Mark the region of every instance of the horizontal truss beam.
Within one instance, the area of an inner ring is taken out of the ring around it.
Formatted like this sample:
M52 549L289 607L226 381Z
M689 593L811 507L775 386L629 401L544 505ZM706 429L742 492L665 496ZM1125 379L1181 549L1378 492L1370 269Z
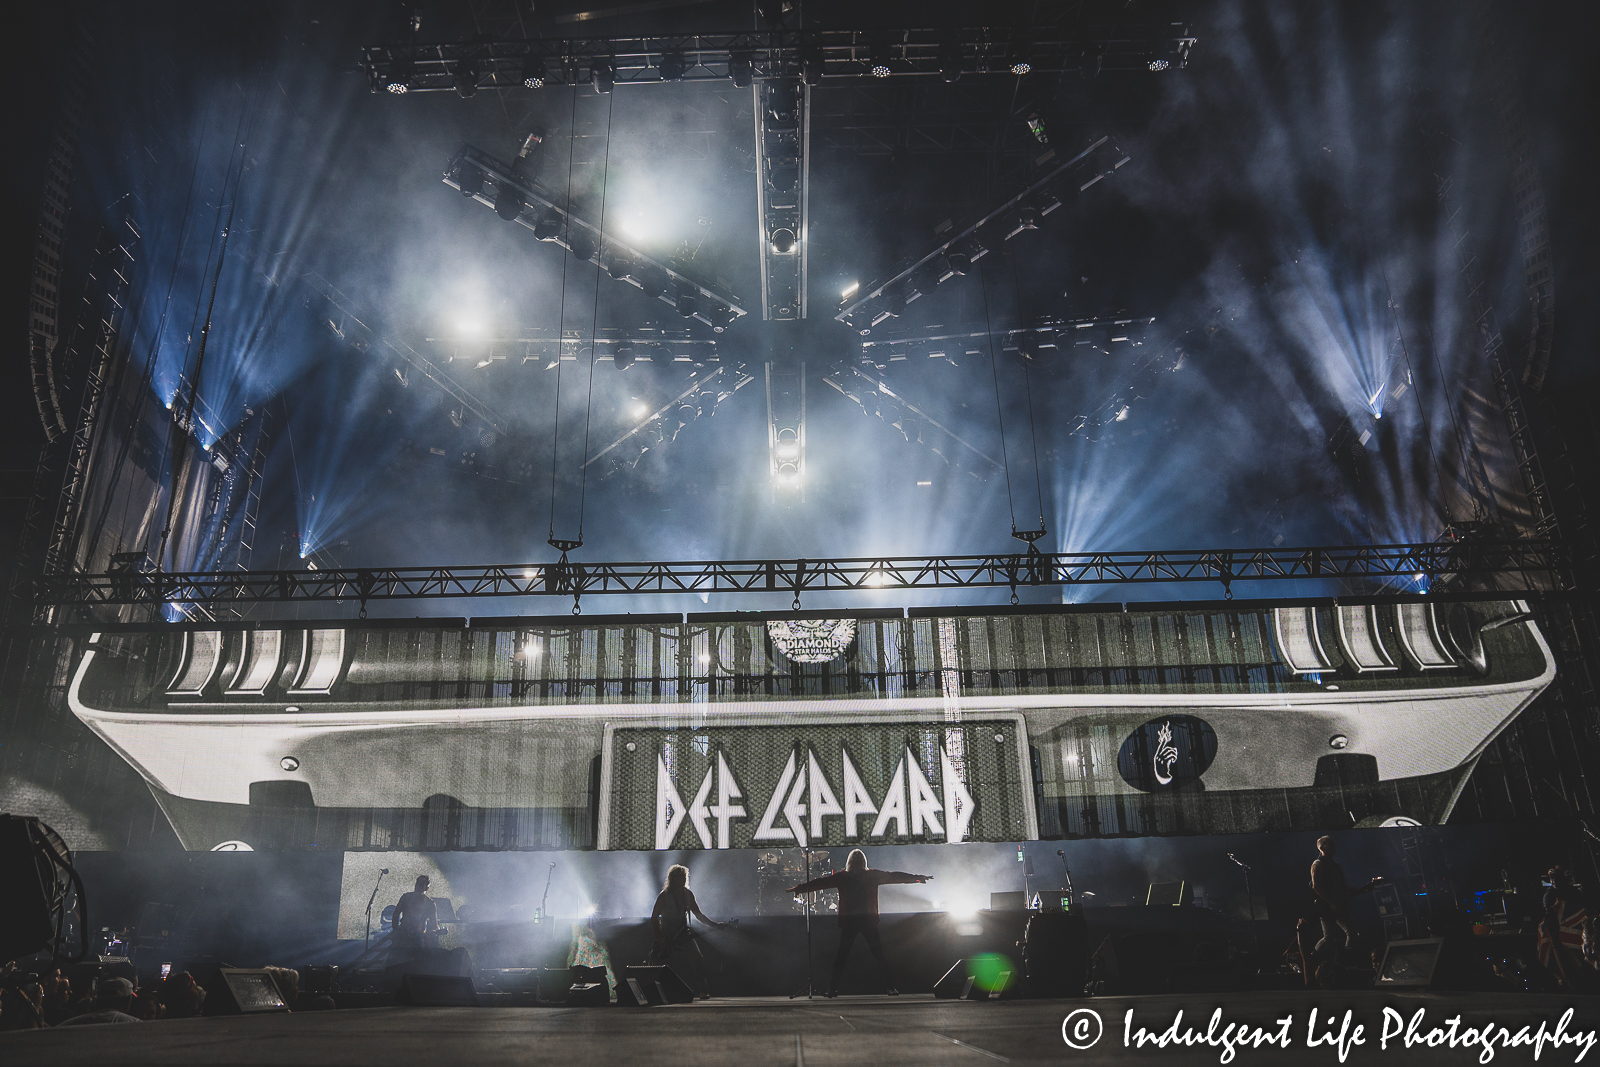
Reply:
M958 52L961 74L1013 74L1013 67L1025 62L1032 74L1154 72L1183 68L1196 41L1184 24L1116 25L1073 30L1060 25L883 30L769 30L652 37L577 37L454 42L403 42L363 47L359 66L376 93L402 68L408 92L453 91L462 63L471 64L476 88L523 88L529 58L542 62L539 72L543 86L592 83L595 62L608 61L616 84L665 82L660 62L668 54L682 56L686 68L671 81L729 80L737 61L752 79L793 77L806 68L815 82L867 77L882 64L888 76L943 76Z
M62 574L36 579L36 600L39 605L157 604L212 604L220 602L355 601L532 596L589 596L613 594L792 593L902 589L1101 585L1215 581L1228 589L1235 581L1333 579L1383 580L1427 578L1549 575L1566 570L1567 554L1557 541L1518 540L1297 548L851 558L847 559L672 562L566 562L517 565L195 573Z

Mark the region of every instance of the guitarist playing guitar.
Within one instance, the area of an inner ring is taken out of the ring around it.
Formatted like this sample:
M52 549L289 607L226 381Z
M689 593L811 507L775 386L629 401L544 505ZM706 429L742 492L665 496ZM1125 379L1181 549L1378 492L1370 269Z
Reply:
M431 879L423 874L416 879L414 890L405 894L400 898L392 920L393 940L396 947L407 949L421 949L435 947L440 930L435 902L426 895Z
M1383 876L1375 876L1363 887L1353 888L1346 883L1343 868L1334 858L1336 847L1333 837L1323 836L1316 843L1320 856L1311 866L1311 884L1323 933L1312 952L1313 959L1324 959L1337 965L1341 954L1349 945L1351 930L1349 905L1352 898L1371 891L1384 881Z
M697 935L688 928L691 914L706 925L719 928L727 927L728 923L710 920L700 909L694 894L687 886L688 870L684 865L674 865L669 869L666 884L656 900L651 918L655 941L650 953L650 962L664 965L673 954L692 949L700 959L700 968L706 988L700 994L701 1000L709 997L709 983L705 974L705 959Z

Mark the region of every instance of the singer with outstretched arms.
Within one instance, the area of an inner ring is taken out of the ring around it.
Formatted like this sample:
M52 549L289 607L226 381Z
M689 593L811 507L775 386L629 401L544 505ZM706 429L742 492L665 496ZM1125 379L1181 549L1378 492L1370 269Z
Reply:
M850 948L858 935L865 940L878 966L887 995L898 995L882 945L879 930L878 888L883 885L930 882L932 876L869 869L864 853L856 848L848 856L846 870L815 879L793 887L791 892L806 893L833 888L839 891L838 917L840 929L840 939L827 996L836 997Z

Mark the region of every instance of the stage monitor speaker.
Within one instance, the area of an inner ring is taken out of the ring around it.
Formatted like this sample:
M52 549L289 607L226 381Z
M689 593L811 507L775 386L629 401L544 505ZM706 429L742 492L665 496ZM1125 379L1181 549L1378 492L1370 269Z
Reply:
M1389 942L1377 976L1373 983L1375 988L1417 988L1446 991L1492 991L1497 985L1486 949L1478 939L1470 935L1452 935L1447 937L1396 941Z
M624 967L619 986L619 1003L621 999L623 986L628 988L628 1002L636 1005L641 991L648 1005L690 1003L695 999L695 994L684 980L668 965L636 965Z
M215 992L208 992L206 1007L208 1014L251 1014L288 1012L289 1008L271 975L264 969L223 968L217 970L218 980L213 987ZM214 996L218 997L216 1003L211 1002Z
M567 972L570 984L565 995L565 1005L570 1006L608 1006L610 1002L610 988L605 967L594 967L574 966Z
M414 1006L477 1006L478 1002L473 982L470 977L454 975L436 975L408 973L402 978L397 999L398 1003Z
M1146 906L1180 906L1183 902L1186 885L1185 881L1148 883Z
M1024 891L1008 891L1004 892L990 892L990 910L997 911L1020 911L1025 910L1026 903Z
M1023 963L1028 985L1028 995L1050 997L1076 997L1084 995L1088 970L1087 927L1080 911L1042 911L1030 914L1024 937Z
M6 917L0 925L0 965L36 952L48 946L54 935L54 926L51 901L54 884L54 875L48 860L41 852L35 838L36 818L0 814L0 869L7 873L0 881L0 914Z
M1389 942L1375 983L1376 988L1427 988L1431 986L1444 945L1442 937L1424 939L1395 941Z
M937 999L987 1000L992 996L1002 996L1015 987L1014 974L1009 970L1001 970L994 977L995 989L993 993L978 984L978 976L973 973L969 959L958 960L935 984L933 992Z

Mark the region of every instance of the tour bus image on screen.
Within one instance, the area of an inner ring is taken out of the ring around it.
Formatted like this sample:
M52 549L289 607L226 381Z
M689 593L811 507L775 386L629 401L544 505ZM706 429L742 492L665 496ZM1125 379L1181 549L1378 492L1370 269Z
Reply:
M1446 820L1480 753L1553 680L1556 664L1526 604L1514 600L1395 597L1360 601L1021 609L987 614L857 610L826 618L739 616L373 621L124 626L88 638L69 682L70 709L144 777L185 847L383 849L677 849L989 841L1432 824Z

